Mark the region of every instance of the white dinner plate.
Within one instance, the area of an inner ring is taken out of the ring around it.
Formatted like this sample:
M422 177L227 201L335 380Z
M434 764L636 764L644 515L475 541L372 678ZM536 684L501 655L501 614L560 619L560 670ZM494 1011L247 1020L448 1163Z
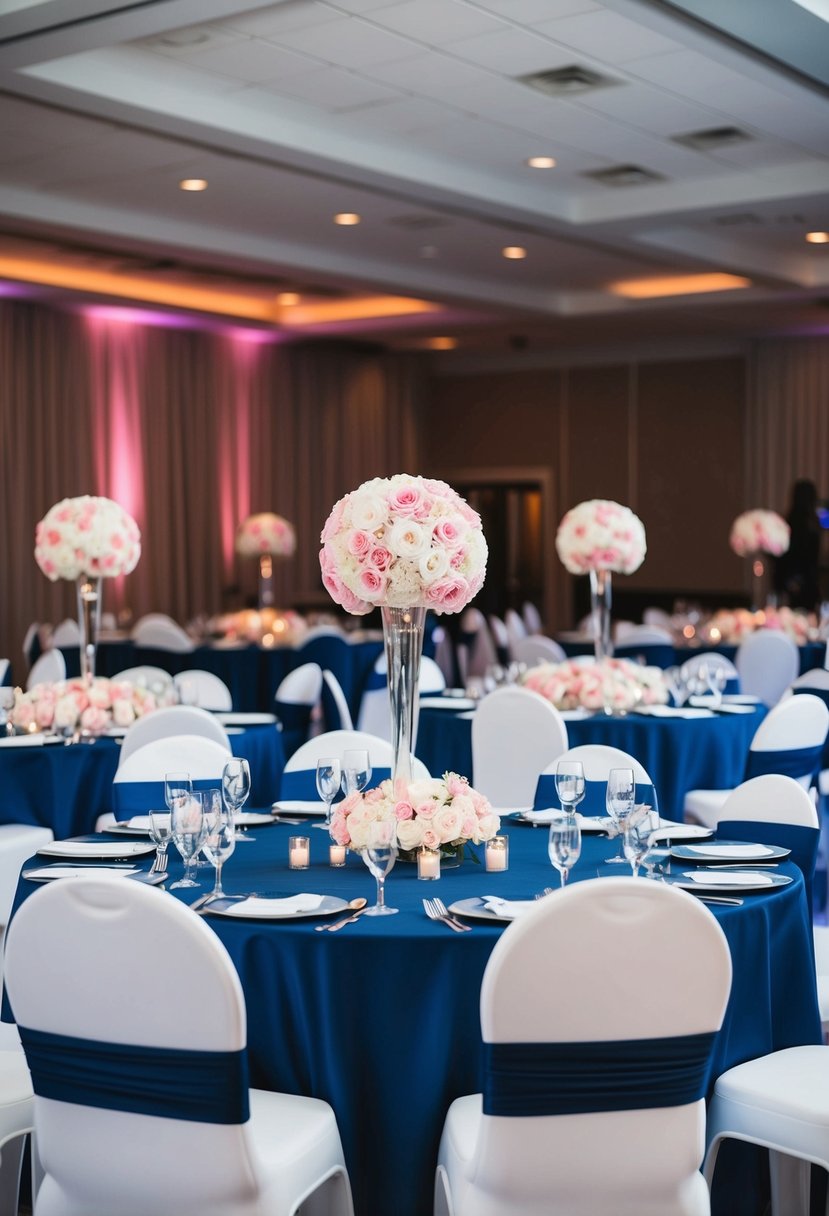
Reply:
M687 824L670 821L662 820L662 825L656 833L657 840L664 841L682 841L705 840L714 835L714 829L699 825Z
M228 712L217 712L213 715L222 725L242 727L261 725L274 725L277 720L275 714L264 712Z
M507 916L501 916L487 909L479 896L456 901L449 906L448 911L452 914L474 919L484 920L496 923L509 923L515 918Z
M751 694L724 694L721 701L726 704L753 706L758 706L761 702L758 696Z
M686 863L691 862L708 864L717 863L737 863L750 864L754 862L774 862L790 857L791 850L784 847L750 842L712 841L706 844L696 845L680 845L672 848L670 853L673 857Z
M665 877L665 881L686 890L702 893L714 893L738 895L771 891L790 884L793 879L789 876L759 870L731 871L722 870L719 874L714 872L690 871Z
M148 855L155 852L155 844L136 841L110 841L66 840L54 842L37 850L37 855L65 859L108 860L125 859Z
M458 713L462 711L475 710L477 703L473 698L452 696L428 696L420 698L419 704L421 708L448 710Z
M22 747L42 746L45 741L45 736L40 733L34 732L30 734L14 735L10 736L0 735L0 747L7 747L11 748Z
M325 803L318 801L296 800L281 800L272 804L272 809L278 814L313 816L324 816L326 812Z
M150 834L149 816L146 815L142 816L136 816L127 821L117 822L108 826L103 829L104 833L114 833L120 835L146 837Z
M252 893L240 899L231 897L210 902L201 908L202 913L244 920L291 920L322 916L331 916L341 913L349 907L348 902L338 897L307 894L309 906L304 909L296 904L303 896L284 893L262 894ZM319 901L314 908L310 906L311 899Z
M275 824L276 820L272 814L260 812L249 812L241 811L234 815L234 821L237 826L242 827L251 827L270 826Z
M127 727L111 726L105 731L106 737L117 738L123 738L127 733Z
M23 877L34 882L45 882L62 879L86 879L90 877L98 877L102 874L132 879L150 885L159 885L167 880L168 874L154 874L129 866L124 867L61 864L56 863L23 871Z

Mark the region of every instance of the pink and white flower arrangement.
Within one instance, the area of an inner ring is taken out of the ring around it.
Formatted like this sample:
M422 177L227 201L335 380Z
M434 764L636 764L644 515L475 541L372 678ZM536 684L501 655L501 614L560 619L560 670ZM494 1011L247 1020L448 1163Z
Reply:
M596 663L585 663L569 660L559 663L543 663L533 667L523 676L523 686L541 695L561 711L582 708L593 711L608 709L621 711L630 710L640 705L666 704L670 697L661 668L643 666L625 659L608 658Z
M454 773L447 773L441 778L427 778L409 783L386 780L367 793L353 792L333 808L331 834L336 843L359 850L368 843L368 825L375 820L396 820L398 844L401 850L413 850L423 847L434 849L459 846L468 843L477 844L492 838L499 830L500 820L485 797L470 787L466 779Z
M136 521L117 503L105 497L82 496L63 500L54 505L36 527L35 558L41 570L52 581L63 579L74 580L82 575L113 578L130 573L135 568L141 553L140 534Z
M323 582L333 599L349 612L362 616L378 606L402 608L427 607L439 614L459 612L473 599L483 584L488 553L479 515L449 486L441 481L401 473L387 479L377 478L367 482L335 504L321 534L320 564Z
M296 538L293 526L285 518L273 513L252 514L240 524L236 534L235 545L236 551L240 556L255 557L265 555L289 557L294 554L296 547Z
M112 726L127 728L137 719L161 706L173 703L175 695L173 686L162 694L157 694L144 687L128 682L98 678L89 683L80 677L59 682L38 684L25 693L18 690L10 717L15 728L21 731L62 733L80 730L98 735Z
M559 558L570 573L577 575L600 570L631 574L641 565L646 554L646 540L644 527L641 521L629 508L612 501L597 499L583 502L569 510L562 519L557 532L556 547Z
M737 645L758 629L764 628L782 631L798 645L803 645L816 636L817 624L815 616L783 607L752 612L747 609L719 610L699 630L702 640L713 644L722 643Z
M739 515L733 522L729 539L730 546L734 553L742 557L763 551L777 557L788 551L790 540L790 528L784 519L774 511L762 509L752 509Z

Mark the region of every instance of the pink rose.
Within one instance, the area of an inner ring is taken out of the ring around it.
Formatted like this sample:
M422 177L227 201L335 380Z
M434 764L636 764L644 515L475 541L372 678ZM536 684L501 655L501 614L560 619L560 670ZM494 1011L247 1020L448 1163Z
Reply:
M451 797L466 796L469 792L469 787L467 781L456 774L451 773L446 775L446 784L447 792Z
M95 706L90 706L81 714L81 725L82 729L87 730L93 733L99 733L105 730L109 722L109 717L105 710Z
M387 501L391 512L403 517L421 519L428 513L428 504L424 503L423 497L418 487L412 484L408 484L399 487L389 493Z
M463 533L458 527L456 521L450 517L443 517L437 521L433 530L433 535L436 541L440 544L450 548L455 548L460 542Z
M386 581L382 574L373 568L369 568L361 570L358 580L361 592L366 600L372 601L376 601L380 599L385 589Z
M469 582L459 575L438 580L425 588L427 604L439 612L458 612L469 602Z
M428 849L435 850L439 849L441 842L441 836L432 828L427 828L422 835L421 842L423 846Z
M368 563L375 569L381 572L387 572L391 565L393 560L393 554L386 548L382 546L375 546L368 555Z
M371 550L375 540L367 532L356 529L349 533L347 540L347 548L349 553L353 556L359 558L365 557Z
M419 803L416 808L416 814L419 819L430 820L434 815L437 803L430 799Z
M414 815L414 810L411 804L404 800L400 800L395 804L393 814L398 821L413 819Z

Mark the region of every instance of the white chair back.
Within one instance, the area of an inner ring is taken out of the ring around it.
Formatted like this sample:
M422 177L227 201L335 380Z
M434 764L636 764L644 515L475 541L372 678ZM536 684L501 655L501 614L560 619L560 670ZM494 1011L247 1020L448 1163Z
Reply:
M420 666L418 686L420 694L434 694L442 692L446 687L446 679L438 663L429 656L422 656Z
M139 750L158 740L165 740L175 736L197 736L213 742L222 748L227 755L231 753L230 741L225 727L206 710L193 706L172 706L155 710L137 719L126 733L120 751L118 770L123 767L127 759Z
M490 614L488 618L489 629L497 651L501 651L507 657L510 653L510 637L506 625L502 619L494 614Z
M498 808L532 807L538 774L568 747L567 728L560 714L550 702L528 689L508 686L496 690L483 699L472 720L473 785Z
M720 821L741 820L799 825L816 828L820 825L813 800L802 784L790 777L778 774L764 774L744 782L729 793L720 812Z
M80 630L78 621L72 618L67 618L56 626L52 634L52 645L57 648L77 646L80 644Z
M750 750L759 752L814 747L824 743L829 729L829 709L818 696L803 693L786 698L775 705L758 727L751 741Z
M178 623L171 619L156 616L144 618L135 625L131 636L137 646L181 653L186 653L195 649L195 642Z
M278 686L275 696L275 701L283 703L315 706L321 697L323 675L322 670L317 663L304 663L287 674Z
M519 639L515 644L512 650L512 657L517 662L523 663L531 667L543 662L557 663L565 661L567 656L563 648L555 640L536 634Z
M317 625L309 628L302 636L301 642L303 646L319 638L335 637L348 641L348 635L345 630L335 625Z
M733 662L725 656L715 651L704 651L696 654L681 664L681 673L684 678L692 677L696 675L701 667L705 667L710 671L722 672L727 680L739 680L739 673Z
M164 692L173 684L173 676L161 667L150 665L138 665L121 671L112 677L113 681L128 682L155 692Z
M361 698L357 725L359 730L386 739L391 740L391 718L387 674L387 663L385 654L380 654L375 662L369 681L370 686L365 689ZM427 656L421 657L418 685L420 695L441 692L446 686L445 677L436 662ZM416 745L418 710L416 705L412 746Z
M173 679L182 705L192 705L215 712L227 712L233 709L232 697L230 690L223 680L212 672L200 669L190 669L180 673Z
M568 749L542 771L544 774L555 773L558 762L566 760L581 761L586 782L606 782L612 769L621 767L632 768L636 785L652 785L652 779L642 764L633 756L619 748L600 744L585 744Z
M519 613L510 607L505 614L505 623L507 632L510 651L512 652L517 642L527 637L527 630L523 619Z
M624 629L617 633L617 641L625 647L639 645L673 645L673 636L669 630L658 626L641 624L627 624Z
M666 631L672 635L672 629L673 621L670 613L660 608L654 607L650 607L644 610L642 618L644 625L651 626L655 626Z
M816 668L807 671L793 680L790 686L793 689L815 689L824 692L829 692L829 670L821 668Z
M541 615L538 609L534 603L527 601L522 605L522 616L528 635L543 634L544 630Z
M789 637L780 631L761 629L744 640L738 648L735 658L735 663L740 679L742 693L758 696L763 703L770 707L776 705L785 690L798 675L799 657L796 645Z
M331 729L353 730L354 726L350 710L342 686L334 673L327 669L322 672L324 684L333 703L335 713L339 720L338 726Z
M144 782L163 781L166 772L187 770L194 781L220 779L225 765L231 754L230 750L215 740L201 735L180 734L149 741L126 758L117 769L114 778L114 783Z
M467 608L462 614L460 622L461 633L466 636L467 641L459 649L459 662L462 669L461 673L464 680L470 677L483 677L489 667L497 663L497 655L494 642L483 613L478 608Z
M10 661L4 658L0 658L0 686L2 686L5 680L10 667Z
M393 751L391 743L387 740L358 730L338 730L321 734L307 741L286 762L285 773L315 770L317 760L325 756L341 757L347 749L367 749L373 769L386 768L390 769L393 761ZM430 776L424 762L413 756L412 761L413 779L419 780Z
M57 649L51 649L42 654L34 663L29 673L26 684L26 689L30 690L39 684L61 681L66 678L66 666L63 654Z
M455 650L453 641L447 629L443 625L434 627L432 636L435 648L434 659L443 674L446 686L454 684L457 678L455 662Z

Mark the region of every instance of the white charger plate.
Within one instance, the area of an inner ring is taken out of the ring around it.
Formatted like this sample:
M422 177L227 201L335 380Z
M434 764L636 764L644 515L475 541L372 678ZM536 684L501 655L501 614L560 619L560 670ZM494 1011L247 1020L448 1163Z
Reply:
M234 815L234 823L240 827L252 827L271 826L275 824L276 820L272 814L259 812L249 812L241 811Z
M121 860L150 855L155 852L155 844L136 841L93 841L68 840L54 842L37 850L37 855L68 860Z
M284 900L297 898L286 893L260 895L252 893L239 900L231 898L212 901L200 909L203 913L241 920L293 920L324 916L331 916L344 912L349 906L346 901L338 897L322 896L320 904L314 910L300 911L285 911ZM267 908L266 903L271 903L273 907Z
M477 702L471 698L454 696L427 696L420 698L419 704L421 708L448 710L456 713L476 709Z
M109 866L78 865L53 863L40 867L35 867L23 872L23 877L34 882L46 882L65 879L86 879L90 877L99 877L103 874L132 879L150 885L159 885L167 880L168 874L154 874L129 867L117 868Z
M449 906L448 911L452 914L469 918L505 924L512 923L513 918L499 915L486 908L480 896L456 901Z
M279 814L310 816L324 816L326 812L325 804L321 801L281 800L272 804L273 811Z
M746 870L707 874L703 877L701 872L686 872L676 875L666 876L665 881L691 892L737 895L768 892L790 884L793 880L790 876L777 874L772 872Z
M706 845L695 846L681 845L671 849L671 856L678 860L703 864L720 863L749 865L753 862L770 862L782 860L790 856L791 850L784 847L757 843L733 841L712 841Z
M223 712L214 713L215 718L224 725L242 727L260 725L274 725L277 720L275 714L264 712Z

